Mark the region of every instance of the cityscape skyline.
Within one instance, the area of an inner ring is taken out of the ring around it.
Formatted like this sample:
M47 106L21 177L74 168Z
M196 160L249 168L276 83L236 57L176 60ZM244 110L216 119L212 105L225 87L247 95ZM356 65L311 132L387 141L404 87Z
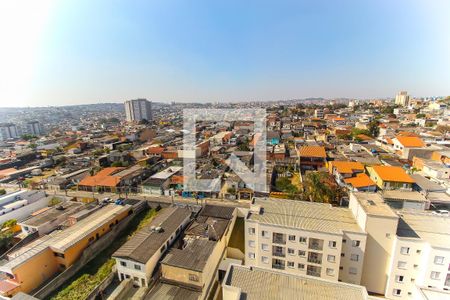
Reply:
M349 1L334 3L285 2L279 5L231 2L216 4L200 2L188 5L181 1L106 5L101 1L94 3L80 1L60 3L46 0L36 4L15 1L1 4L0 15L4 46L0 50L0 61L3 67L0 71L0 107L17 107L117 102L142 97L155 101L202 102L270 101L311 97L379 98L392 97L400 90L406 90L414 96L448 95L450 38L450 21L445 16L450 4L445 1L422 2L414 1L378 2L374 3Z

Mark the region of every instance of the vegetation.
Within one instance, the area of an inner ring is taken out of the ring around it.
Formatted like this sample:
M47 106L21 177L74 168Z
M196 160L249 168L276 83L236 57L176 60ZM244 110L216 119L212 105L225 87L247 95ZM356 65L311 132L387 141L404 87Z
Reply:
M417 119L421 118L425 118L426 116L426 115L422 113L418 113L416 116L416 118L419 118Z
M126 167L130 164L128 162L116 161L118 162L113 162L111 165L111 167Z
M115 259L109 259L92 275L88 274L84 274L74 281L66 288L56 295L53 299L57 300L70 299L76 300L77 299L86 299L89 295L95 288L98 285L112 272L112 268L115 263Z
M50 206L54 206L62 202L60 198L56 197L52 197L50 200L48 205Z
M0 253L3 253L9 249L14 235L14 228L17 223L17 220L13 219L12 219L3 223L1 227L0 236Z
M6 194L6 190L4 189L0 189L0 195L5 195Z
M29 134L25 134L21 136L22 139L26 141L32 140L37 138L37 136Z
M276 189L282 192L288 193L291 194L296 194L299 192L296 186L292 184L291 179L286 177L277 178L277 179L275 183Z
M376 120L372 120L368 125L368 130L370 134L369 135L373 137L377 137L379 134L379 121L375 119Z
M330 184L330 179L328 173L315 172L311 172L306 175L304 182L304 190L303 199L314 202L328 203L332 203L337 204L339 200L346 193L339 186Z

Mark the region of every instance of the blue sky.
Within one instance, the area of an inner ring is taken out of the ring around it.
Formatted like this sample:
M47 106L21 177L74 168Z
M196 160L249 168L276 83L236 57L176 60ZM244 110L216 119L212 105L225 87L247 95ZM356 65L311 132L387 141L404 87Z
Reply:
M33 7L30 2L18 0L12 7L0 7L1 33L6 36L0 58L7 67L0 69L0 106L41 106L112 101L119 102L129 98L144 97L157 101L222 101L287 99L309 97L380 97L393 96L400 90L407 90L415 96L449 95L450 88L450 1L368 1L362 0L340 1L132 1L67 0L63 1L41 1L38 7Z

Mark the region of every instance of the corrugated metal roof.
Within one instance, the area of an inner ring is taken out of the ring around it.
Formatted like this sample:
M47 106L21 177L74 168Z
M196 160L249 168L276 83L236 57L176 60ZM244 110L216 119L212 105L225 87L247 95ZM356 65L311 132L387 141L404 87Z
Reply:
M191 211L185 208L171 207L162 210L158 214L152 221L152 222L143 228L113 254L113 257L124 258L136 261L145 264L163 245L167 240L187 218L191 215ZM162 228L163 232L156 232L151 230L151 226L158 226Z
M313 300L342 300L349 300L368 299L368 295L366 289L362 286L330 281L309 276L288 274L270 270L265 270L260 268L231 265L228 276L224 279L226 286L239 288L241 293L241 299L252 300L292 299Z

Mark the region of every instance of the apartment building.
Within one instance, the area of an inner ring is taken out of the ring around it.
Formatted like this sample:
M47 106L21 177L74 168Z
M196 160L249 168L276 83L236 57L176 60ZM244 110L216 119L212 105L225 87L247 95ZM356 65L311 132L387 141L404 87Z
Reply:
M440 216L425 212L408 212L402 211L398 214L400 218L394 243L392 250L392 258L390 262L390 269L385 296L392 299L402 298L405 299L413 299L416 288L426 288L431 289L438 293L442 293L450 289L450 218L447 216Z
M270 269L281 270L287 273L313 276L335 281L343 281L349 283L360 284L367 236L357 223L350 210L346 208L339 208L326 204L267 198L255 198L245 220L245 265Z
M368 235L365 252L361 284L365 286L369 292L380 294L384 294L385 292L390 265L392 257L391 250L394 244L398 221L398 217L387 204L383 202L381 195L377 193L354 192L349 195L349 207L356 220L359 225Z
M152 103L146 99L137 99L133 100L128 100L124 102L125 108L126 118L128 122L138 122L144 120L151 121L152 119Z

